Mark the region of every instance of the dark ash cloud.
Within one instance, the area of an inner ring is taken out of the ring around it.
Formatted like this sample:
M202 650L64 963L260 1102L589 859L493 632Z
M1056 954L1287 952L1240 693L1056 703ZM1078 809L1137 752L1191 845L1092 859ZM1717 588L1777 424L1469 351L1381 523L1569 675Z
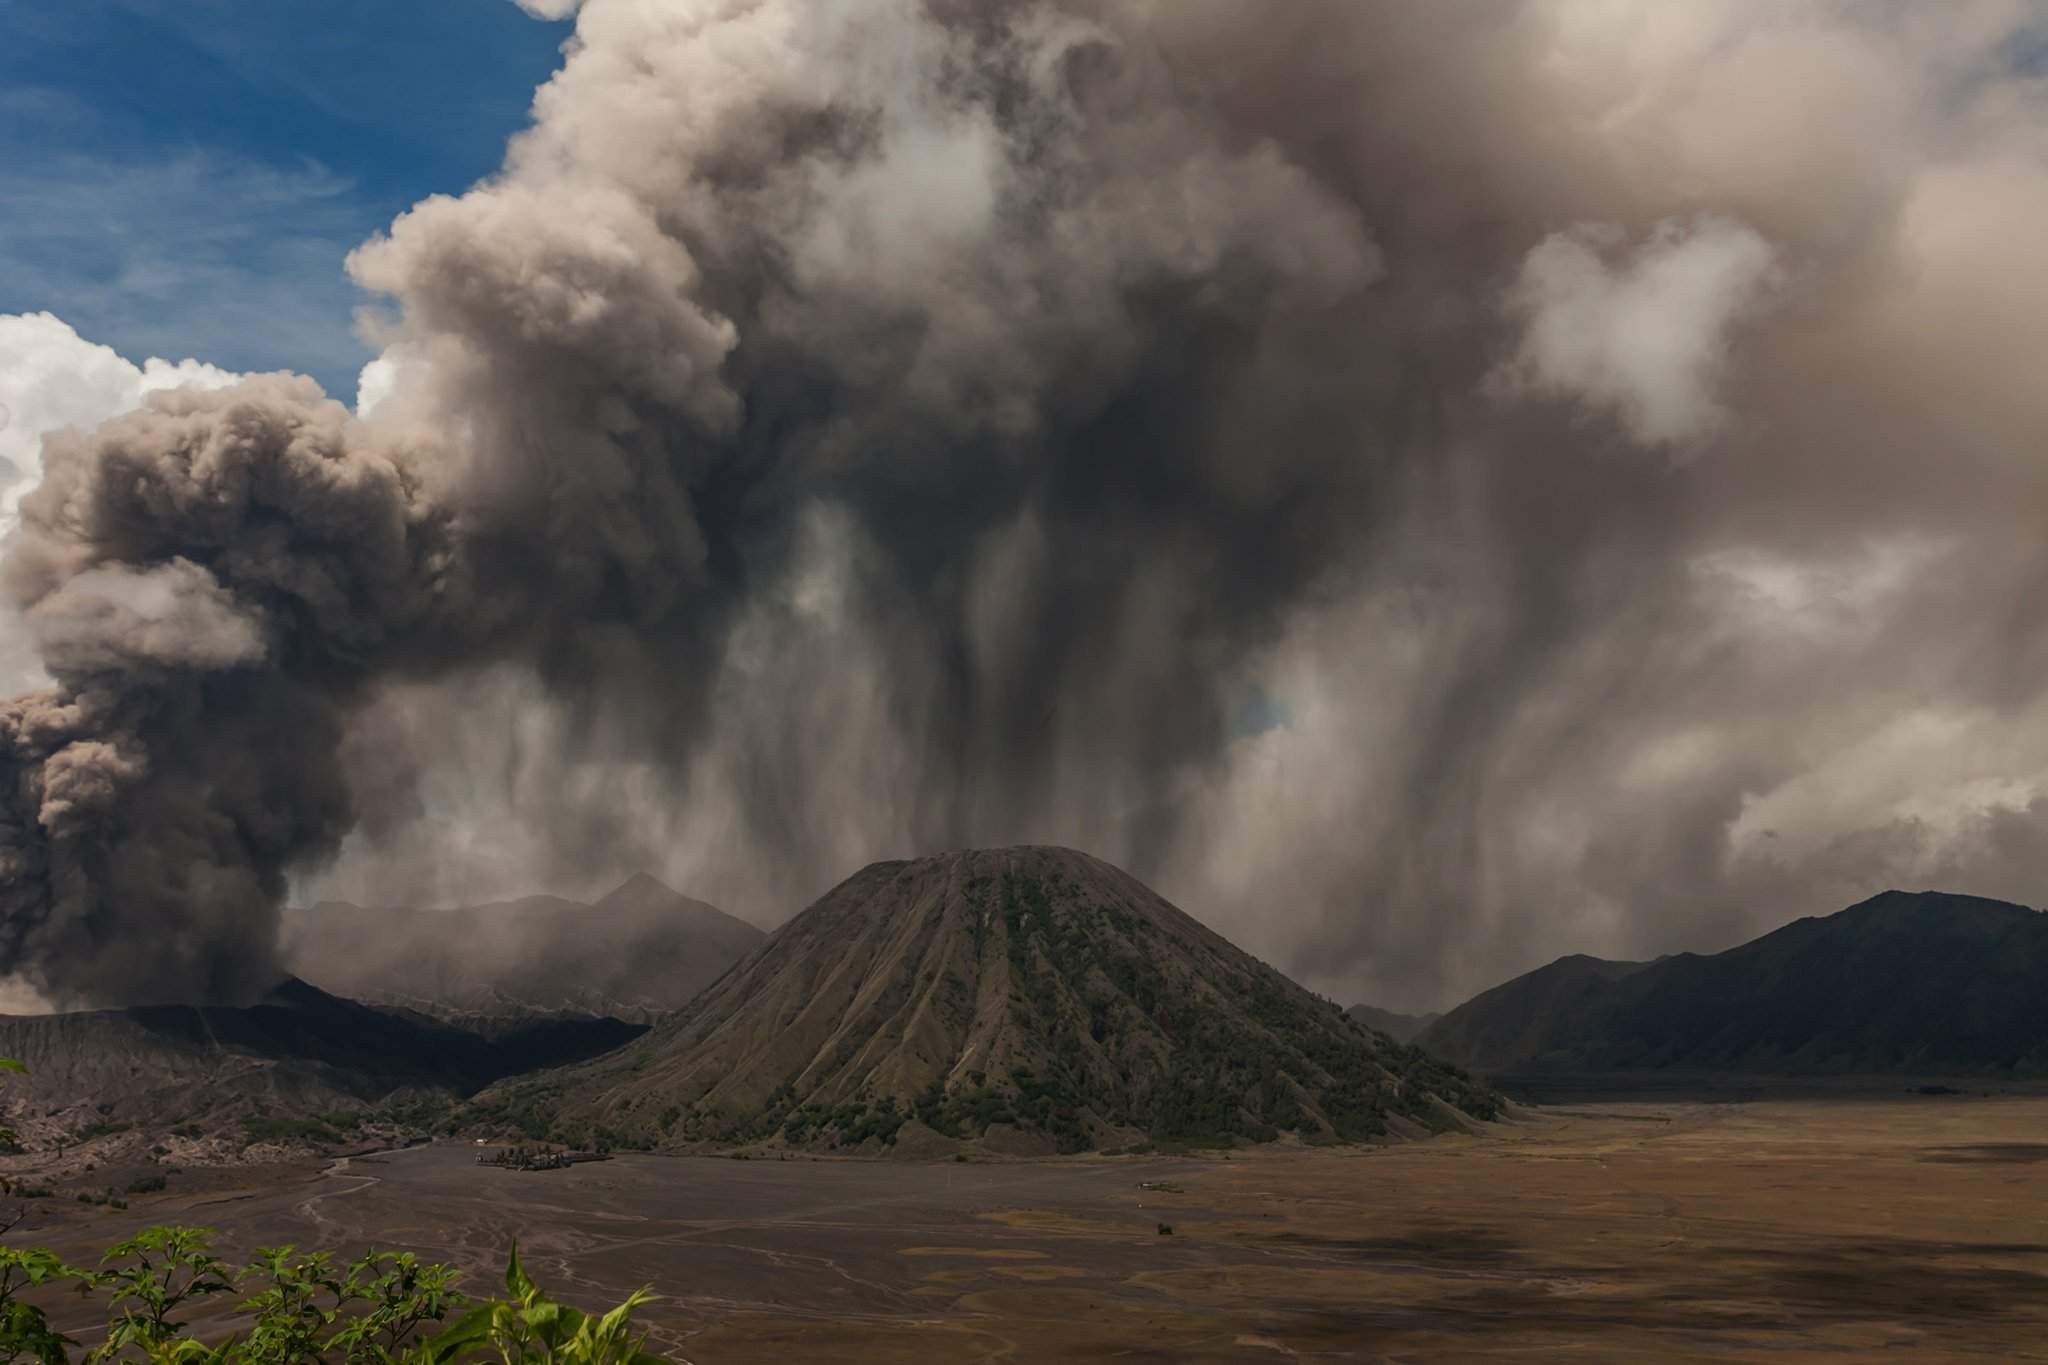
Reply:
M6 711L0 945L19 976L60 1000L233 993L269 972L275 904L292 876L375 902L471 900L541 885L584 892L637 864L711 900L773 918L868 859L984 842L1067 841L1117 861L1312 985L1396 1007L1432 1006L1569 948L1634 954L1721 943L1883 881L1992 868L2006 892L2038 871L2035 786L2048 765L2039 660L2040 320L2041 81L2008 58L2036 15L2024 7L1498 5L1025 3L586 2L566 61L495 180L418 206L351 258L357 281L394 302L375 412L360 422L293 380L159 399L141 415L52 446L6 568L58 688ZM1861 837L1893 855L1842 860Z

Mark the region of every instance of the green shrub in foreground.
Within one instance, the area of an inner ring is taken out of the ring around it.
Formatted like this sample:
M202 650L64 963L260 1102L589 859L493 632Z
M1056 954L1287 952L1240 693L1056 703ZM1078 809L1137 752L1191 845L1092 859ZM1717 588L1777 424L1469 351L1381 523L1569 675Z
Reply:
M49 1250L0 1247L0 1365L96 1365L114 1361L171 1365L446 1365L491 1359L505 1365L662 1365L632 1328L632 1311L653 1297L645 1287L599 1318L548 1299L521 1268L515 1244L508 1261L505 1298L472 1303L455 1290L456 1271L444 1264L422 1264L410 1253L372 1252L342 1267L326 1252L301 1253L292 1247L260 1249L254 1262L235 1270L211 1253L209 1230L159 1225L109 1249L95 1270L70 1266ZM101 1344L89 1348L51 1328L44 1309L23 1299L23 1293L67 1284L81 1295L107 1294L107 1319ZM212 1298L235 1294L247 1328L214 1345L189 1336L186 1315ZM0 1070L22 1071L20 1063L0 1057ZM15 1136L0 1128L0 1142Z
M658 1365L631 1324L633 1311L652 1297L644 1288L600 1318L552 1301L526 1276L514 1248L507 1269L505 1298L471 1302L454 1290L456 1273L447 1265L423 1264L412 1254L374 1252L342 1267L326 1252L302 1253L291 1247L263 1249L249 1265L233 1270L211 1253L206 1229L155 1226L110 1249L97 1269L74 1268L46 1250L0 1248L0 1365L90 1365L118 1361L171 1365L440 1365L487 1360L513 1365ZM23 1300L24 1290L69 1285L83 1296L106 1295L107 1318L100 1343L88 1348L51 1328L43 1309ZM209 1343L190 1336L189 1315L208 1300L237 1294L234 1307L247 1324L221 1342Z

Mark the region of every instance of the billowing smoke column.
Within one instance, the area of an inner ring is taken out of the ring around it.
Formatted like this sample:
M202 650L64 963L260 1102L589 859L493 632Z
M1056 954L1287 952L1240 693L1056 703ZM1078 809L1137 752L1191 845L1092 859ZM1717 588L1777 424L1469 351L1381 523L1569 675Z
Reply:
M448 899L450 865L563 883L652 864L715 900L784 911L863 860L967 843L1056 838L1114 857L1314 984L1425 1005L1571 945L1622 952L1710 945L1892 874L1997 866L2006 894L2039 872L2025 780L2048 769L2038 609L2042 321L2047 193L2026 7L1328 3L585 0L566 61L495 180L416 207L350 262L360 283L390 300L375 412L358 421L298 380L156 397L144 412L50 448L5 570L57 686L0 718L0 964L67 1002L231 996L263 985L286 878L327 867L374 895ZM2019 733L2026 757L1927 772L1927 755Z
M272 918L290 864L332 850L353 812L334 760L347 702L404 657L404 642L447 617L451 543L447 514L433 504L406 448L374 438L308 381L269 376L221 393L179 389L90 436L53 438L6 563L7 583L59 688L0 708L7 762L0 842L6 956L39 982L87 1000L233 997L271 982Z

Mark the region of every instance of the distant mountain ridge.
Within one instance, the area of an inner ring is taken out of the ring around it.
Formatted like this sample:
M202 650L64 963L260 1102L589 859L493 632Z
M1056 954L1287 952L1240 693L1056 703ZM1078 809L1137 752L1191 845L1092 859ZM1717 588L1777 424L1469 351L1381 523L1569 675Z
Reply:
M1382 1009L1368 1004L1360 1003L1349 1007L1345 1012L1355 1021L1386 1034L1400 1044L1412 1043L1422 1031L1443 1016L1437 1013L1410 1015Z
M683 895L643 872L591 904L546 895L447 910L371 909L334 901L285 912L281 947L287 966L303 979L342 996L373 1003L405 1006L457 1021L567 1012L648 1021L686 1002L763 940L763 930Z
M1421 1133L1495 1115L1499 1098L1461 1073L1377 1035L1176 909L1126 873L1071 849L1030 847L967 851L866 867L786 924L723 979L639 1041L588 1064L493 1086L466 1110L479 1127L668 1149L759 1144L777 1147L938 1152L964 1146L1026 1155L1164 1141L1348 1140Z
M1483 993L1430 1026L1416 1039L1420 1047L1489 1075L1660 1070L1768 1075L2048 1076L2048 913L2000 901L1945 893L1888 891L1830 916L1807 918L1717 955L1681 954L1642 964L1570 956Z
M406 1011L371 1008L289 979L255 1004L244 1006L151 1006L34 1016L0 1016L0 1055L19 1059L27 1069L0 1087L0 1106L26 1131L59 1130L75 1118L152 1130L191 1123L215 1127L245 1115L296 1116L383 1102L394 1097L463 1096L505 1075L581 1060L628 1042L646 1028L612 1019L551 1019L506 1028L490 1038Z

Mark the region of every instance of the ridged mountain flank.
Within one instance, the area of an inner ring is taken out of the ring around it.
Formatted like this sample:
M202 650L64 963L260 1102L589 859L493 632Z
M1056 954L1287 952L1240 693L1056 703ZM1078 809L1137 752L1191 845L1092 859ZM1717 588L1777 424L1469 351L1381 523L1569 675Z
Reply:
M715 985L641 1039L591 1063L497 1085L468 1110L475 1125L663 1150L730 1145L937 1153L959 1146L1018 1154L1068 1152L1152 1142L1236 1143L1296 1135L1315 1142L1410 1136L1498 1114L1498 1097L1466 1075L1371 1030L1224 940L1117 868L1067 848L1023 847L958 853L868 866L798 915Z
M1745 944L1714 955L1680 954L1644 964L1569 957L1483 993L1427 1028L1416 1041L1436 1054L1495 1075L1653 1071L1771 1075L1899 1075L2022 1078L2048 1077L2048 913L1964 894L1889 891L1830 916L1801 919Z

